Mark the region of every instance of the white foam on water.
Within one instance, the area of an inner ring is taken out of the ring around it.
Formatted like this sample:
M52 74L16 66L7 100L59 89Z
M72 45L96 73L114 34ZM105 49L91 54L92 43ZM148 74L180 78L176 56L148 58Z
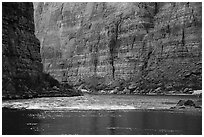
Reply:
M51 110L126 110L147 109L167 109L171 107L171 104L166 104L162 102L168 102L168 100L170 99L166 100L167 97L166 97L162 99L158 99L158 97L153 97L155 96L149 97L143 97L142 99L134 96L130 97L130 96L97 96L92 95L94 96L89 95L91 96L71 97L66 97L46 98L39 98L24 100L15 100L3 101L2 103L2 107L10 108L23 109L30 109ZM150 103L149 98L152 99ZM168 98L172 99L172 97L168 97ZM173 102L175 100L173 97Z
M25 108L28 109L41 109L46 110L47 107L43 106L45 107L38 105L31 105Z
M107 105L103 106L96 105L90 106L81 105L75 106L53 106L55 107L48 106L32 105L33 106L29 106L25 109L35 109L50 110L114 110L129 109L133 110L131 109L137 109L133 106L107 106L109 105L105 106Z
M203 93L202 92L202 90L193 90L195 91L191 94L196 95Z
M68 104L63 102L63 101L59 103L55 102L51 103L52 102L36 102L30 101L32 102L4 102L2 105L3 107L19 109L27 109L31 110L32 109L49 110L122 110L120 109L127 110L132 110L137 108L132 105L118 105L98 104L88 104L84 103L80 104L81 103L72 104Z

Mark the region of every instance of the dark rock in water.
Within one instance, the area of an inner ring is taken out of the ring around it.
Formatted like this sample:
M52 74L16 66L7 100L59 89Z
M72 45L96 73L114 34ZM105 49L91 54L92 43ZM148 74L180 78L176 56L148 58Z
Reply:
M185 102L185 100L179 100L179 103L178 101L177 106L183 106Z
M195 106L195 105L194 101L190 100L188 100L184 102L184 106Z
M175 109L177 107L173 106L175 107L170 107L170 109Z
M184 101L186 100L179 100L179 103L178 101L177 106L195 106L195 105L194 101L190 100Z
M199 100L196 101L190 100L185 101L187 100L179 100L179 101L176 106L169 108L172 109L188 109L186 108L190 109L188 108L193 109L199 109L203 107L200 106L201 104Z

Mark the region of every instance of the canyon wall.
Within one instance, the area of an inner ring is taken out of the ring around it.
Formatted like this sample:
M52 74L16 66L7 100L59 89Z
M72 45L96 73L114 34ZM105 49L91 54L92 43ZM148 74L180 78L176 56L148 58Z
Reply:
M123 81L136 84L141 89L154 89L158 87L168 90L172 90L176 89L180 90L186 87L196 89L201 89L202 85L202 43L201 39L202 35L202 3L152 3L75 3L45 3L34 3L35 33L41 44L41 53L43 66L43 70L51 75L60 81L76 84L82 82L89 82L97 86L99 78L103 84L108 85L112 82Z
M41 62L40 48L40 44L39 40L35 37L34 30L34 14L33 3L11 3L3 2L2 5L2 95L3 99L23 98L27 98L32 97L37 94L41 92L43 88L51 87L59 83L48 75L43 72L43 65Z

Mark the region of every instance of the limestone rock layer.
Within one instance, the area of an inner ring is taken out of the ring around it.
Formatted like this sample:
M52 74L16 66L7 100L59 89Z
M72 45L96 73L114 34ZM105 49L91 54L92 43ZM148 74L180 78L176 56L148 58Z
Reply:
M194 2L182 3L174 3L170 2L162 3L107 3L49 3L34 3L35 15L35 32L41 43L41 52L44 71L49 73L54 77L60 81L67 81L75 84L80 81L86 82L88 78L95 77L102 78L104 83L121 80L139 83L139 87L147 88L149 85L151 89L159 86L168 89L180 88L187 87L197 89L201 88L202 47L202 43L201 39L202 33L202 4Z

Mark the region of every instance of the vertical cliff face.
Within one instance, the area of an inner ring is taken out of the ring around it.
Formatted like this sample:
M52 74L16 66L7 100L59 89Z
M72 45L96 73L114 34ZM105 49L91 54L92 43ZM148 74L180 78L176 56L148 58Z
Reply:
M200 3L34 3L35 7L35 18L36 34L41 42L41 50L42 60L44 67L44 71L49 73L60 81L67 81L75 83L78 81L86 81L91 77L98 77L102 78L104 83L114 81L124 80L139 83L140 87L147 87L147 83L153 88L160 86L167 88L181 88L187 86L194 88L201 88L201 27L202 8Z
M102 77L107 77L110 79L127 79L134 74L138 75L141 55L140 51L144 45L143 39L153 24L153 14L154 4L148 3L36 3L35 14L36 34L42 43L41 48L41 52L45 71L49 72L59 80L63 80L63 76L72 81L82 78L96 75Z
M202 74L201 76L202 68L202 21L202 10L201 3L158 3L157 6L158 8L154 23L154 29L151 36L153 39L150 43L151 50L149 53L148 60L146 68L146 76L149 80L149 82L153 81L157 81L157 83L162 83L164 88L171 89L174 87L179 88L186 87L190 87L196 89L201 89L202 85Z
M46 83L45 77L49 77L42 73L43 69L43 66L41 62L40 49L40 44L39 40L35 37L34 30L34 19L33 15L34 15L33 3L7 3L3 2L2 5L2 73L2 92L3 98L17 98L32 97L32 95L36 94L41 91L43 86L50 86L50 82Z
M33 89L39 84L38 81L39 73L42 72L43 67L41 63L40 53L40 44L34 34L34 24L33 11L33 7L32 3L2 3L2 21L3 25L2 34L2 54L3 76L2 74L3 82L3 97L10 93L19 94L16 92L22 92L22 94L25 92L31 92L27 89L31 88Z

